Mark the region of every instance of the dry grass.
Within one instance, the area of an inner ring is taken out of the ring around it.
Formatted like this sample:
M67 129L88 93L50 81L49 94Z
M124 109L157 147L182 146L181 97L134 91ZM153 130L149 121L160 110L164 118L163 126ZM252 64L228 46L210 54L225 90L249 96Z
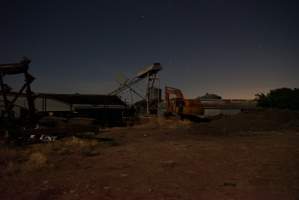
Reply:
M99 154L100 152L98 148L99 146L99 142L95 140L90 140L82 139L75 137L71 137L73 138L66 139L66 140L62 142L62 147L66 152L70 151L74 152L78 151L82 154L86 156L94 156Z
M158 118L154 117L149 119L144 123L140 125L134 127L134 128L141 129L150 129L161 128L172 129L189 128L193 125L193 122L187 120L172 119L160 118L162 117Z
M7 149L1 149L1 153L0 153L2 157L1 160L1 174L6 175L10 175L36 170L46 167L48 162L48 158L46 154L36 151L28 151L17 150L9 148L10 149L6 148Z
M20 156L18 155L18 151L14 149L5 147L4 147L0 149L0 156L1 154L0 161L0 176L1 174L5 175L5 174L9 175L17 173L19 170L16 163L18 162Z
M46 167L48 163L48 159L47 155L44 154L40 152L34 152L30 154L28 159L23 165L23 170L27 171L31 171L40 169Z
M101 143L96 140L92 140L82 139L75 137L70 137L72 138L67 138L50 143L46 144L36 144L20 149L12 147L11 148L5 147L0 147L0 175L11 175L21 173L26 173L31 172L53 166L53 158L60 156L68 156L73 154L85 156L95 156L99 154L101 149L100 147Z
M90 146L94 146L98 145L98 142L95 140L88 140L82 139L75 137L70 137L72 138L68 138L63 141L62 140L63 145L67 146L68 147L73 147L80 148Z

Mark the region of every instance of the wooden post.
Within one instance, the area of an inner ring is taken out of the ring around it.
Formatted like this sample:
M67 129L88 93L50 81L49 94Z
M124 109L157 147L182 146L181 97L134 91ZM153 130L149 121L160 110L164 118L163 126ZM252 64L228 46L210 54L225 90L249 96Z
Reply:
M8 111L9 109L9 104L6 94L6 90L5 85L3 81L3 75L1 72L0 77L0 81L2 93L4 103L4 107L5 109L4 113L1 114L6 115L4 114L9 115Z
M25 76L26 92L27 101L28 105L29 114L29 118L32 119L34 118L35 110L34 99L32 91L30 85L34 79L28 72L27 69L24 74Z
M147 115L151 114L150 113L149 108L150 94L149 87L150 89L149 85L150 87L150 77L148 72L147 79L147 87L146 91L147 95L146 93L146 98L147 108L146 106L147 111Z

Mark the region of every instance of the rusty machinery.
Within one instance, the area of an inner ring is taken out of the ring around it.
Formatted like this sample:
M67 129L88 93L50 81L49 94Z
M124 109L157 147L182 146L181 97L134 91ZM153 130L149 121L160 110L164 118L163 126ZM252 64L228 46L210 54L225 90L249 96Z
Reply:
M1 113L1 118L6 122L14 119L13 109L15 108L16 102L20 96L25 96L27 101L28 110L22 118L26 123L27 126L31 126L34 121L35 111L34 98L33 93L31 89L31 84L35 79L28 71L30 62L31 62L28 58L24 57L19 63L0 64L0 79L1 93L3 105L3 109ZM16 92L11 92L11 87L7 85L4 81L4 77L8 76L11 75L24 75L24 83L22 87Z
M176 114L182 117L195 117L200 116L204 114L204 109L202 104L200 100L194 99L185 99L182 92L179 89L171 87L165 87L165 94L166 112L169 113Z
M137 75L130 79L128 79L122 83L120 85L118 88L109 93L109 95L119 95L124 92L128 91L132 92L140 98L146 102L146 113L149 114L151 109L152 104L154 104L154 107L158 108L159 100L161 98L160 91L160 80L158 76L158 72L162 70L162 67L160 63L153 63L137 74ZM136 90L132 87L143 80L147 80L146 89L146 93L145 95L141 94ZM156 103L154 102L157 101Z

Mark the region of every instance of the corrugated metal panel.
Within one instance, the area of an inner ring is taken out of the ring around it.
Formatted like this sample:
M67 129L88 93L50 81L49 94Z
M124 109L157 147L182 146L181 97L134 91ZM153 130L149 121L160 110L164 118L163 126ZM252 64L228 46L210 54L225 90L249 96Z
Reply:
M98 95L78 94L41 94L38 96L43 96L47 98L56 100L64 102L68 104L80 104L99 105L121 105L125 106L126 105L118 96L106 95Z

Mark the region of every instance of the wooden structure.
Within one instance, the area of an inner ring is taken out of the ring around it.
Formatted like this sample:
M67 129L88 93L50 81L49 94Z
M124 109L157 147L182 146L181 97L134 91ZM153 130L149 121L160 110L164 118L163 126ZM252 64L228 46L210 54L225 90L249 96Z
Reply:
M25 117L23 115L24 119L32 119L34 118L35 110L34 99L33 94L31 88L31 84L34 80L34 78L28 71L30 62L31 62L28 58L24 57L23 60L18 63L2 64L0 64L0 79L1 93L2 99L4 106L4 110L2 110L1 116L2 118L11 119L13 118L13 108L15 107L15 103L20 96L25 94L27 101L28 107L28 111ZM19 90L12 98L8 98L8 94L10 93L11 87L7 85L4 81L4 77L11 75L20 75L24 76L24 84ZM34 120L29 120L32 121Z

